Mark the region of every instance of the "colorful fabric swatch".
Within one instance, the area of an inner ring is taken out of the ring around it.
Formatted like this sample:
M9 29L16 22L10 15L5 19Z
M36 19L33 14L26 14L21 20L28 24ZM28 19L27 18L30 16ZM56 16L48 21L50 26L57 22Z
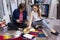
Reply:
M34 36L38 36L38 32L30 32L30 34Z

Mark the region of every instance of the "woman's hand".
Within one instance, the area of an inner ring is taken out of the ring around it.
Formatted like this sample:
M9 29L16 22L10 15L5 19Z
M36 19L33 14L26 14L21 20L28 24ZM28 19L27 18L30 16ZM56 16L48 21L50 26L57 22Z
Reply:
M16 20L17 23L21 23L19 19Z
M30 29L31 27L32 26L28 26L27 29Z
M19 19L15 20L19 23L20 23Z

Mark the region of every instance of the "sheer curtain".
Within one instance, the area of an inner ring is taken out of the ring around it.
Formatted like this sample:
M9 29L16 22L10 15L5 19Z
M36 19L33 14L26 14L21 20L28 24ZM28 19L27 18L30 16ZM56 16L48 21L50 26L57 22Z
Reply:
M3 8L2 1L2 0L0 0L0 20L1 22L4 14Z

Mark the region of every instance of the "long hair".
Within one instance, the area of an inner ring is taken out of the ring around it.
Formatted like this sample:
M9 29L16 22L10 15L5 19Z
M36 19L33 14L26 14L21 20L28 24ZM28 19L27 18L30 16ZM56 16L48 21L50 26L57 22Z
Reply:
M36 6L38 8L37 13L38 13L38 17L42 16L41 15L40 12L39 8L40 10L39 5L35 4L32 6Z
M18 10L25 8L25 4L23 3L22 3L18 6Z

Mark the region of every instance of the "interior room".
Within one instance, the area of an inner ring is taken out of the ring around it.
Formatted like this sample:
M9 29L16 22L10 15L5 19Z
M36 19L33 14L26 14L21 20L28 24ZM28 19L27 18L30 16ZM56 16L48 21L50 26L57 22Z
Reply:
M60 0L0 0L0 40L60 40Z

